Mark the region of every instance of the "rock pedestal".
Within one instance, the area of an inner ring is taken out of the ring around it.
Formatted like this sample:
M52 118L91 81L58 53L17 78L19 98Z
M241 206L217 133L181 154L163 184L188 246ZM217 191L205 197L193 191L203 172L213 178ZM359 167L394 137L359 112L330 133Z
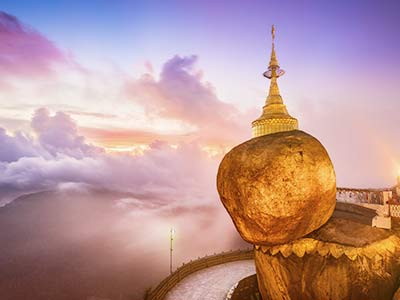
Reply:
M327 224L307 237L282 245L272 247L260 246L255 246L255 259L257 272L258 284L263 300L319 300L323 299L340 300L391 300L399 285L400 273L400 238L394 232L375 228L348 220L332 218Z

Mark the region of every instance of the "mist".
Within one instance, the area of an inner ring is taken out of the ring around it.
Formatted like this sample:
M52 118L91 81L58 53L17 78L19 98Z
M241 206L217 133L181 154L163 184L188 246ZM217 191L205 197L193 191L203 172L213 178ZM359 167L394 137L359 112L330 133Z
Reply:
M215 205L195 206L171 206L156 200L138 198L138 195L83 187L65 187L56 190L40 192L22 196L0 209L0 226L4 229L0 233L1 252L0 257L0 287L2 299L38 299L88 299L93 296L102 299L142 299L147 288L153 287L162 279L169 274L169 229L174 226L176 233L174 243L173 268L199 256L234 249L248 247L237 234L231 221L220 203L216 200Z

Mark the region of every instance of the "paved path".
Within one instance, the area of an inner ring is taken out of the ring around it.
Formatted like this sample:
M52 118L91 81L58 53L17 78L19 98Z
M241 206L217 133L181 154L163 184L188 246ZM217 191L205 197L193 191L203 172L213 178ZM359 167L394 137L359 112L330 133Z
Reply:
M240 280L245 277L255 274L254 260L245 260L243 261L239 261L227 263L211 267L194 273L185 278L180 282L166 295L165 300L223 300L231 287Z

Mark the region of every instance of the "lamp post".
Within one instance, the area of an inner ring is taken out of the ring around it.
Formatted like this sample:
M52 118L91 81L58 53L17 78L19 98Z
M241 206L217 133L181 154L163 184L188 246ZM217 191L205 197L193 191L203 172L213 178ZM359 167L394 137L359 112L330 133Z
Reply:
M170 274L172 274L172 262L173 246L173 240L174 238L175 230L176 229L172 228L170 230Z
M400 170L399 168L397 179L397 184L395 192L396 192L396 197L397 199L395 200L400 201Z
M397 187L399 187L400 189L400 169L397 177Z

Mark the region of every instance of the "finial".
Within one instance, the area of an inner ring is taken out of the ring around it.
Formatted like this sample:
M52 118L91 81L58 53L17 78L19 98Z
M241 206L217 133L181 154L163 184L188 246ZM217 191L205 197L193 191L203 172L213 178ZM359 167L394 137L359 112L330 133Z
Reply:
M283 75L284 74L284 70L280 69L276 54L274 45L275 35L275 27L276 26L272 25L271 33L272 39L272 48L270 60L268 70L262 74L264 75L264 76L270 79L273 77L275 77L277 78Z
M274 44L275 34L275 27L276 26L272 25L272 31L271 29L272 39L272 44Z

